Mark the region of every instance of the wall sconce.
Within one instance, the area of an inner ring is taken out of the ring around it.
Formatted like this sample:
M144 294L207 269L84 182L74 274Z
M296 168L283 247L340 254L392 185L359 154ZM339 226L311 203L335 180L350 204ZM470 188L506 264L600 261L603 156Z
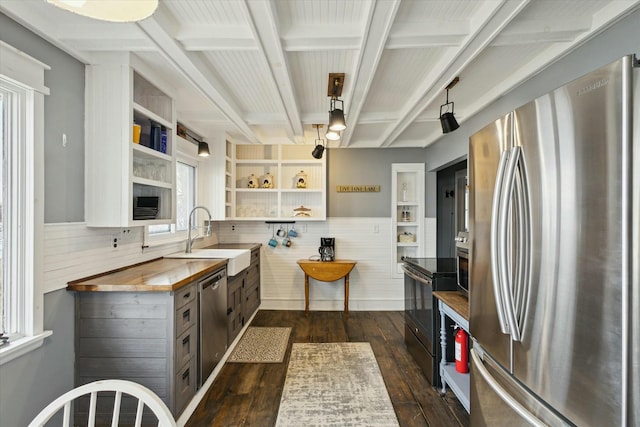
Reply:
M312 125L317 131L317 139L315 140L315 144L316 144L312 152L312 156L317 159L321 159L323 155L326 145L326 144L325 140L320 138L319 129L323 127L323 125L321 124L314 124Z
M64 10L95 19L113 22L135 22L146 18L153 14L158 5L158 0L130 0L126 1L120 0L46 0L46 2Z
M204 157L208 157L210 154L208 143L204 141L198 141L198 156Z
M459 128L459 125L457 121L454 116L454 103L448 101L448 94L449 90L457 84L459 80L459 77L455 77L453 81L446 87L446 103L440 106L440 119L443 133L445 134L453 131ZM451 111L448 111L448 106L451 105ZM446 112L443 113L443 108L446 108Z
M345 73L329 73L328 91L327 95L331 97L330 104L329 119L328 130L336 133L346 129L346 123L344 113L344 104L342 100L338 99L341 95L344 82ZM335 105L339 102L339 108ZM333 138L327 136L328 140ZM339 139L339 133L338 136L335 140Z

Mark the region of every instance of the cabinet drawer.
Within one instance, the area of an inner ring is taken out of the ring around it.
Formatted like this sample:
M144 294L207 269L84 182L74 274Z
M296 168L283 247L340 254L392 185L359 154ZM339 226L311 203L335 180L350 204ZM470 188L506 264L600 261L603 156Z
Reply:
M196 362L197 358L193 357L188 364L183 367L175 376L175 417L177 418L187 404L195 394L197 385L197 375Z
M197 324L197 305L195 299L190 302L177 309L175 315L175 324L176 336L180 335L185 331Z
M191 357L195 358L197 350L197 330L195 325L186 331L176 339L175 348L175 367L177 371L188 362Z
M196 289L195 285L188 285L179 289L175 294L175 304L176 310L187 304L193 301L195 301L196 297Z

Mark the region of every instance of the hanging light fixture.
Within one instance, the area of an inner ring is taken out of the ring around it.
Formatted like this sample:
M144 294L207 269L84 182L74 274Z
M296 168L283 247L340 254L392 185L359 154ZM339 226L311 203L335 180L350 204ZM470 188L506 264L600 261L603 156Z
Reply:
M65 10L84 16L100 20L114 22L135 22L146 18L153 14L158 5L158 0L46 0L46 2Z
M336 141L340 140L341 137L340 132L331 130L332 129L328 129L325 135L325 138L332 141Z
M448 101L448 94L449 90L457 84L459 80L459 77L455 77L451 83L446 87L446 103L440 106L440 119L443 133L448 133L453 131L459 128L459 125L457 121L454 116L454 103ZM451 111L448 111L449 105L451 105ZM446 108L446 110L443 114L443 108Z
M320 138L319 129L323 127L323 125L321 124L315 124L311 125L317 130L317 139L315 140L315 144L316 144L312 152L312 156L317 159L321 159L323 155L324 151L326 147L326 143L325 140Z
M210 154L208 143L204 141L198 141L198 156L204 157L208 157Z
M342 95L342 88L343 88L345 73L329 73L328 95L330 98L330 105L328 130L336 133L346 129L346 123L344 113L344 102L338 98ZM328 135L327 138L331 139ZM339 139L339 133L337 139Z

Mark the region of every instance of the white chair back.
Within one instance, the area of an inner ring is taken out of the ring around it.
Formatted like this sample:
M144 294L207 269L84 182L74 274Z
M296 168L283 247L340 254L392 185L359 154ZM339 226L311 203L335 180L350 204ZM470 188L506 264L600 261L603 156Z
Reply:
M124 380L100 380L74 388L56 399L42 410L29 425L29 427L41 427L63 408L63 427L71 427L73 418L72 409L72 402L78 398L90 394L88 421L87 426L95 426L98 392L115 392L115 397L111 422L112 427L118 427L120 415L120 407L123 394L131 396L137 399L135 426L140 427L142 423L143 411L145 406L151 410L158 420L158 427L176 427L176 423L171 413L165 404L154 392L139 384ZM109 393L112 398L114 393Z

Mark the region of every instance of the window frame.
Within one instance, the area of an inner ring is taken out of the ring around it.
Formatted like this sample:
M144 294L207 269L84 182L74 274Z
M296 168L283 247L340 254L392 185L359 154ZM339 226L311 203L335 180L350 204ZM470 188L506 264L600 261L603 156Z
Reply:
M188 230L177 230L177 217L173 222L170 226L170 231L162 233L149 233L149 226L144 226L144 246L150 247L167 244L187 242ZM189 145L181 145L179 140L176 158L176 162L184 163L195 168L194 193L194 203L198 206L198 189L200 160L197 155L195 146L191 143L185 142ZM174 201L177 205L177 193ZM177 174L177 164L174 172ZM175 178L177 183L177 175ZM176 215L178 214L176 209Z
M11 233L11 241L5 244L4 250L10 248L13 258L5 278L10 278L9 283L3 282L3 286L12 286L12 295L18 295L11 301L18 307L11 307L13 327L10 342L0 348L0 366L41 346L43 341L53 331L44 331L43 324L44 285L43 280L44 191L44 96L49 94L49 90L44 84L44 71L49 70L48 66L5 43L0 41L0 87L9 100L10 108L4 109L3 114L16 118L3 127L8 166L12 170L11 183L5 186L9 193L11 219L18 217L18 221L3 217L5 233Z

